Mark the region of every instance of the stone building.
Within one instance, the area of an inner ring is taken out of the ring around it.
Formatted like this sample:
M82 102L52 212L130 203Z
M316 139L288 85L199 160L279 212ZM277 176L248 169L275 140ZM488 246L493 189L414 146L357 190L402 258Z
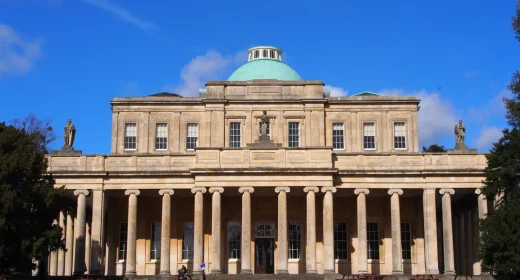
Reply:
M183 97L175 94L163 93L137 98L115 98L110 102L112 110L112 132L111 153L84 155L68 151L49 155L49 168L58 186L64 186L77 197L77 214L62 213L57 221L64 229L67 251L52 252L48 268L51 275L70 275L76 273L98 273L108 275L174 275L183 264L196 273L204 260L207 273L302 274L308 273L447 274L480 274L480 263L477 254L479 236L477 219L486 215L488 206L480 192L486 160L484 155L474 152L420 153L418 134L418 122L419 98L384 96L368 92L344 97L332 97L322 81L302 79L297 72L281 61L282 50L272 47L256 47L249 50L248 61L234 72L227 81L209 81L196 97Z

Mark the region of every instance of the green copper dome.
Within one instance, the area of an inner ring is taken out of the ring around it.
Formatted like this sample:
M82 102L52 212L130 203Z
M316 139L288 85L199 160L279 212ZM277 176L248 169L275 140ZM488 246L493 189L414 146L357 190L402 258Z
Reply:
M245 81L257 79L273 79L285 81L289 81L302 80L299 74L289 66L281 62L281 56L282 52L280 49L272 47L257 47L249 49L248 53L248 62L237 69L232 74L228 79L228 81Z

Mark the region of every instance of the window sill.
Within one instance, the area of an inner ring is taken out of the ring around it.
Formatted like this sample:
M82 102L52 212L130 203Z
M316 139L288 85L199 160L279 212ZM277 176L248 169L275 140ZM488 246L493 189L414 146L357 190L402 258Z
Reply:
M228 263L236 263L240 262L240 259L228 259Z
M367 262L369 264L382 264L385 262L382 262L378 259L368 259Z
M302 261L302 259L288 259L288 263L298 263Z
M144 263L148 264L153 264L160 263L160 260L151 260Z
M125 263L125 260L119 260L115 263Z
M180 263L187 264L192 262L192 260L190 259L182 259L180 262Z
M351 262L347 259L335 259L335 263L338 264L344 264L349 263Z

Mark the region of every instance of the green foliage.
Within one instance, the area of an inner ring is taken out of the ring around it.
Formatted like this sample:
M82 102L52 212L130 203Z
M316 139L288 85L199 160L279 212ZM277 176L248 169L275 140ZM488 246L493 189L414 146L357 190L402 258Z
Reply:
M432 144L427 148L424 146L423 145L422 152L425 153L442 153L446 152L446 148L445 150L444 146L440 146L436 144Z
M64 188L53 188L53 180L51 175L46 174L47 164L45 156L51 130L49 126L42 123L32 116L20 123L21 127L0 123L0 274L15 272L26 272L33 268L32 259L43 259L47 256L49 248L53 250L64 247L64 243L61 239L62 229L57 225L53 225L53 220L57 218L61 210L66 210L71 204Z

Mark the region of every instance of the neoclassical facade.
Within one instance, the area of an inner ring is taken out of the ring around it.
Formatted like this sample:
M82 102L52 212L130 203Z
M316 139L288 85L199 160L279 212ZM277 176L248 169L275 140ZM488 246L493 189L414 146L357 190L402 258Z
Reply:
M164 93L136 98L114 98L110 103L112 107L112 138L110 154L77 154L64 152L49 155L49 172L53 174L57 187L64 186L77 198L77 213L62 213L56 222L63 227L67 251L52 252L49 262L49 274L58 276L87 273L111 275L174 275L183 264L196 273L200 271L199 263L204 262L208 273L240 274L370 273L385 274L480 274L480 263L477 254L479 240L478 219L486 216L488 203L480 193L486 160L483 154L460 151L445 153L420 153L418 131L429 127L418 127L419 98L382 96L367 92L345 97L331 97L328 89L319 80L302 80L299 74L281 61L282 50L271 47L258 47L248 50L249 61L234 72L227 81L209 81L196 98ZM261 123L266 121L265 135L270 141L261 141Z

